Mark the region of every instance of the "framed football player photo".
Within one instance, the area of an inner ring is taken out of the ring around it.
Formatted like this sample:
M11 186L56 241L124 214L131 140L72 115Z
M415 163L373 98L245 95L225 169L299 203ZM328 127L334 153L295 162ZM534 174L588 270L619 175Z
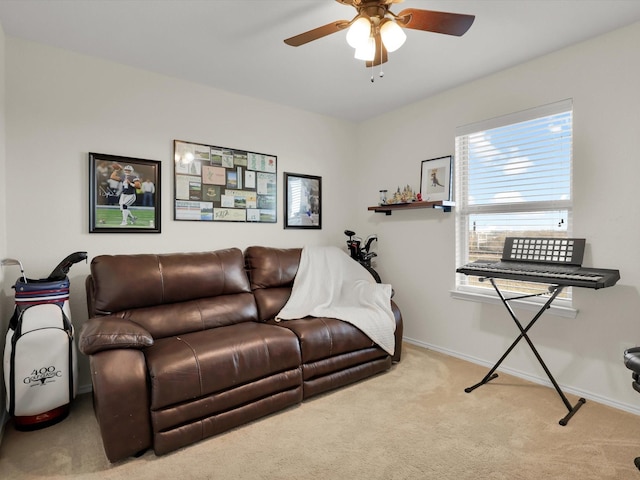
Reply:
M161 233L161 228L161 162L157 161L89 152L89 233Z

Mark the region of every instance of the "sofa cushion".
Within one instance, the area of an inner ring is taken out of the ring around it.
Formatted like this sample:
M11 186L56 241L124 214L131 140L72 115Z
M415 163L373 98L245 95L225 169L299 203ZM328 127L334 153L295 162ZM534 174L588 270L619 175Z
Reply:
M356 327L346 322L337 319L322 317L307 317L303 319L281 321L277 324L293 331L299 339L303 364L309 363L347 353L376 347L375 343L366 335ZM386 353L380 348L380 353L383 357Z
M283 249L259 246L250 246L244 252L246 267L252 289L288 286L291 287L298 269L302 248Z
M94 289L92 297L93 308L97 314L107 314L135 308L140 308L186 301L216 296L251 292L244 268L244 260L241 250L234 248L212 252L192 253L121 255L103 255L95 257L91 263L92 285Z
M145 353L151 384L151 409L155 410L182 402L193 400L209 394L240 386L277 373L299 368L301 359L297 337L290 331L273 325L254 322L246 322L238 324L157 340Z
M127 310L120 313L125 319L142 326L156 339L225 326L248 321L255 321L257 317L256 304L253 297L249 292L231 295L224 295L184 302Z
M260 321L265 321L273 319L286 303L290 296L294 279L298 269L302 249L298 248L285 249L257 246L251 246L244 251L246 269L258 309L258 316Z

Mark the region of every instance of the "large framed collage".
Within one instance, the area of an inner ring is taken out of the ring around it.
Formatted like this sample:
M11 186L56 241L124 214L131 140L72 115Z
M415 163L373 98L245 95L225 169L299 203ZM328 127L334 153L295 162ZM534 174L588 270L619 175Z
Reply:
M174 145L174 216L175 220L268 223L275 223L277 219L277 157L272 155L190 142L175 140Z

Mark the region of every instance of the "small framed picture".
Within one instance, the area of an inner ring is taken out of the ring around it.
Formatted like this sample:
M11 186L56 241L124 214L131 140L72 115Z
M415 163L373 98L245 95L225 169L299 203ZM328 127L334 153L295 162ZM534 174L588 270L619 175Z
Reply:
M157 161L94 153L89 153L89 233L161 233L161 194L161 163Z
M321 229L322 223L321 198L321 177L317 176L299 174L284 172L285 193L284 197L285 201L284 206L284 228L311 229Z
M433 202L438 201L450 201L452 198L452 178L453 156L446 156L422 161L421 166L421 170L420 193L423 201Z

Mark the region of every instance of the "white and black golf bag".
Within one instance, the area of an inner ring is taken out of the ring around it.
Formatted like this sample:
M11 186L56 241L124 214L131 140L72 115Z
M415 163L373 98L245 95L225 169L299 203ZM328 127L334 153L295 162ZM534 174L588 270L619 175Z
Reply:
M4 355L4 375L7 411L14 417L15 427L19 430L31 430L48 426L64 419L68 415L70 403L76 395L77 371L77 354L69 305L69 280L65 275L56 279L34 280L23 277L15 283L15 307L6 336Z

